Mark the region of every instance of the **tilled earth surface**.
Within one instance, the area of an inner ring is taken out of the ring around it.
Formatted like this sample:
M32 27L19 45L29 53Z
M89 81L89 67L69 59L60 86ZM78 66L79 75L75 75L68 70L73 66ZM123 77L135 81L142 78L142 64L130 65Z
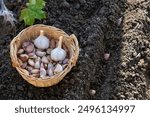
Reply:
M54 86L46 88L38 88L31 85L24 80L12 66L11 63L9 49L10 49L9 45L14 36L26 27L23 22L18 22L14 31L14 33L6 33L7 29L1 29L0 42L0 99L71 99L150 99L150 0L48 0L45 9L47 13L47 18L41 21L36 20L36 24L40 23L54 26L62 29L69 34L74 34L77 36L80 46L80 53L77 65L60 83ZM26 0L12 0L7 3L8 8L14 12L16 16L19 16L21 9L25 6ZM109 52L110 56L108 60L104 60L104 54Z

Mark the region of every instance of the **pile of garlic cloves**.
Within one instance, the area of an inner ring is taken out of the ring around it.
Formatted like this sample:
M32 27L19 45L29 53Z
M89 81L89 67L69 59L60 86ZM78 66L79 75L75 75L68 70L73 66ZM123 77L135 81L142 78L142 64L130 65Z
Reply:
M42 30L40 30L40 35L35 40L29 41L24 42L21 46L17 52L17 54L18 60L21 66L21 68L26 69L29 73L29 75L33 75L32 76L44 79L52 76L63 71L68 65L69 58L68 54L68 50L66 46L62 42L63 38L61 35L58 42L53 39L49 39L45 36L44 35L44 31Z

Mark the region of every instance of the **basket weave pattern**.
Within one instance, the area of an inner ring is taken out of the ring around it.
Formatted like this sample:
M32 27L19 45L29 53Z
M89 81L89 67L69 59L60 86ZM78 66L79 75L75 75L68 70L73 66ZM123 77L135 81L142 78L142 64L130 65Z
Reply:
M31 26L23 30L11 41L10 48L10 55L12 62L12 66L16 68L19 73L26 81L35 86L40 87L46 87L54 85L61 81L65 76L69 71L70 73L71 68L76 65L77 59L78 59L79 51L79 47L77 39L74 34L70 35L70 36L63 31L63 30L50 26L39 24L37 25ZM23 69L22 69L17 57L17 52L20 47L21 46L23 42L35 39L37 37L40 35L40 30L43 30L45 35L46 36L50 39L53 39L58 40L60 36L63 36L63 42L61 43L65 44L68 49L69 53L69 58L70 58L68 62L68 66L61 72L51 77L49 77L45 79L38 78L34 77L27 72L27 70Z

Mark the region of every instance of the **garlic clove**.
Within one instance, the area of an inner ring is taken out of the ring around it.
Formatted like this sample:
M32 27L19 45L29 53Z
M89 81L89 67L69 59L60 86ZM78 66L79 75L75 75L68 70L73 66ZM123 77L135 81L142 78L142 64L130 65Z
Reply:
M26 54L21 54L19 57L22 62L26 62L28 60L29 56Z
M46 51L47 54L50 54L52 50L51 48L48 48Z
M54 70L54 74L56 74L63 71L63 67L59 64L57 64Z
M40 57L42 57L46 55L46 52L38 51L36 51L36 55Z
M49 63L49 62L46 56L43 56L41 61L44 63Z
M18 59L18 61L21 67L23 64L22 60Z
M27 62L24 62L21 67L24 69L26 68L27 64Z
M68 65L69 64L66 64L62 65L63 69L65 69Z
M46 56L49 62L52 63L53 62L49 54L48 56Z
M32 69L31 72L31 74L37 74L41 71L38 69Z
M30 52L34 51L34 46L31 42L27 47L26 45L25 51L28 53L32 53Z
M48 64L45 63L44 66L45 70L46 68L47 70Z
M58 61L62 61L66 58L66 54L67 55L65 50L61 48L62 42L63 37L61 37L63 36L59 37L58 47L52 50L51 53L51 59L57 62Z
M63 64L67 64L69 60L67 57L64 61L63 59Z
M18 54L23 54L24 53L24 49L19 49L17 53Z
M39 69L40 67L40 61L36 61L34 67L34 68Z
M46 77L46 70L44 68L40 68L40 76L41 78Z
M44 63L41 63L41 68L44 68Z
M48 74L50 77L54 75L53 70L51 67L48 71Z
M48 69L53 68L54 68L54 65L51 63L48 64Z
M27 66L26 68L30 73L33 68L30 66Z
M29 58L28 63L30 66L34 66L35 64L33 60L31 58L30 60Z
M40 30L40 36L35 39L34 41L34 45L39 49L47 49L49 47L49 43L50 43L48 38L45 36L44 35L44 31L42 30Z
M26 43L25 41L22 45L23 48L26 48L30 43L28 40Z
M39 74L32 74L33 77L39 77L41 75Z

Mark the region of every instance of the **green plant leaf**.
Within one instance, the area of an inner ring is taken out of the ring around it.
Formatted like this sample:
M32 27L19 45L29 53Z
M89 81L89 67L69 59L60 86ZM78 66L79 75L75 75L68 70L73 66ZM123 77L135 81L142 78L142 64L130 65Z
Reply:
M24 20L25 24L28 25L33 25L35 21L35 19L40 19L40 20L44 18L46 18L46 14L45 11L41 10L43 9L45 5L45 1L43 0L29 0L29 3L27 3L27 8L26 8L21 11L20 20L20 21Z

